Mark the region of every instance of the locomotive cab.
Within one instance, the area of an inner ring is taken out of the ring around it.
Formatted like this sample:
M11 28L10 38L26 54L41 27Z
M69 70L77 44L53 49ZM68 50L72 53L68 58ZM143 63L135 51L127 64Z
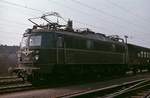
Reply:
M55 16L55 17L63 19L58 13L54 12L51 14L45 14L41 17L38 18L41 18L49 24L43 25L39 25L32 20L32 19L36 19L34 18L27 19L34 24L35 24L32 29L27 29L23 36L20 46L20 50L18 52L18 64L16 68L14 68L14 72L17 73L18 76L24 78L22 79L28 80L28 79L32 80L32 78L38 78L42 76L42 77L46 75L51 75L53 67L59 62L63 62L63 57L58 55L59 51L60 52L58 48L63 48L63 39L60 34L56 35L56 33L58 30L58 28L60 32L62 30L73 31L72 26L72 21L69 20L67 25L62 25L58 24L58 20L57 22L52 22L52 23L45 17L48 16ZM65 26L65 30L64 28Z
M56 48L56 44L55 35L53 32L37 32L32 31L34 32L26 33L24 34L20 45L20 49L18 53L18 61L19 65L18 65L17 69L19 69L18 76L25 78L25 75L32 77L37 77L42 74L39 73L46 73L44 74L50 73L53 67L56 62L56 49L53 48ZM33 76L30 76L31 75Z

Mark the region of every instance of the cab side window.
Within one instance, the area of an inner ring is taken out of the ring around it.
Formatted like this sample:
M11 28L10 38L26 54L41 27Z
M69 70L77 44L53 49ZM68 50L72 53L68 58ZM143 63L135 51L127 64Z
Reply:
M59 48L63 48L63 39L60 35L57 39L57 47Z
M93 48L93 41L91 40L87 40L86 43L87 49L89 49Z

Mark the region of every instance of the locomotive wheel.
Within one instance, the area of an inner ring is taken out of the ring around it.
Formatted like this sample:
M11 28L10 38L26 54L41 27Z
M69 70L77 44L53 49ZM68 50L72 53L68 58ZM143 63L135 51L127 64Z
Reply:
M28 81L29 79L28 80L28 75L27 74L23 74L23 78L22 76L23 81Z

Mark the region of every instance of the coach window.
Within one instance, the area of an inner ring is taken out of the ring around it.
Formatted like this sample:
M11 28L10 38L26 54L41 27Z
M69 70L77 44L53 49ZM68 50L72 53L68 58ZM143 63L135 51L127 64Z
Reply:
M93 47L93 42L91 40L87 40L86 44L87 42L87 48L90 49Z
M148 52L146 52L147 58L149 58Z
M146 56L146 52L144 52L144 58L146 58L147 54Z
M141 51L141 58L143 58L143 51Z

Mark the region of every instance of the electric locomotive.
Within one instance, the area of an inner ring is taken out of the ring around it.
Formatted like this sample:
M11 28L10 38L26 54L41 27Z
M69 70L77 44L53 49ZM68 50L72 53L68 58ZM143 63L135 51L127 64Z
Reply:
M57 22L51 22L46 16L57 16L57 18L62 18L58 13L54 12L49 14L45 14L41 17L39 17L48 23L45 25L39 25L32 20L36 18L33 18L28 20L35 24L32 29L28 29L24 34L21 42L20 49L18 52L18 64L13 70L13 72L16 72L18 76L23 78L25 80L31 80L29 81L44 79L52 79L58 77L65 77L69 78L74 77L95 77L100 76L98 77L117 75L124 75L128 69L137 71L138 67L134 67L139 65L139 56L144 54L140 54L143 48L139 49L136 54L136 51L130 51L134 46L125 43L123 39L118 36L107 36L103 34L94 32L88 29L82 30L74 30L72 26L72 21L69 19L66 25L61 25ZM145 49L147 54L146 62L142 65L149 65L150 53L150 49ZM138 55L135 58L134 55Z

